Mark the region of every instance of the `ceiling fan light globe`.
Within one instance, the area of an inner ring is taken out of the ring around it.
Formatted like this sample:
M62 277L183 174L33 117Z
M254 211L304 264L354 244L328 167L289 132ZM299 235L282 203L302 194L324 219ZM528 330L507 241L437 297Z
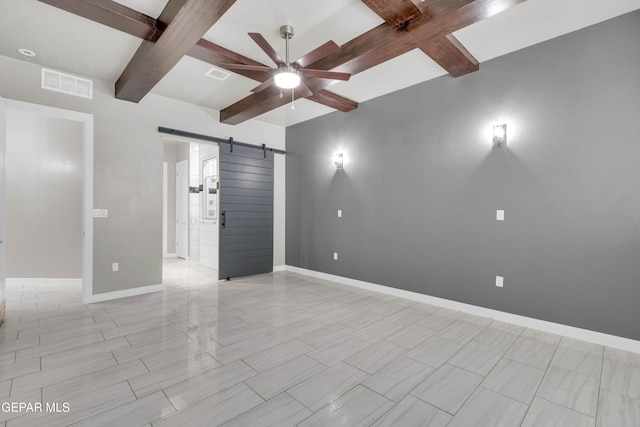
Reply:
M274 79L275 84L280 88L285 89L291 89L295 88L299 86L301 80L300 76L296 71L288 70L282 70L284 71L279 71L275 74Z

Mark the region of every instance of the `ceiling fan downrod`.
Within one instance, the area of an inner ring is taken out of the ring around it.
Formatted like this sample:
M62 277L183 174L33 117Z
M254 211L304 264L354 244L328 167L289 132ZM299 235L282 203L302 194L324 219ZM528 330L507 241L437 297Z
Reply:
M290 67L289 54L289 40L293 37L294 33L294 30L292 26L288 25L284 25L280 27L280 36L285 39L286 49L286 56L285 63L287 67Z

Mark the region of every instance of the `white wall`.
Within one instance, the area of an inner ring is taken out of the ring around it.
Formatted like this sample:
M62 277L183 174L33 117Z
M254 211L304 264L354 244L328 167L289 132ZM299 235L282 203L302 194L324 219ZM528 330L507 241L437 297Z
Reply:
M7 113L7 127L6 168L7 276L13 278L80 278L82 274L82 127L80 122L58 118L48 117L29 112L9 109Z
M218 219L213 220L204 218L204 203L206 203L206 196L204 192L200 192L199 197L199 205L196 207L199 220L199 225L200 237L199 241L200 253L199 263L204 266L218 270L219 239ZM199 144L199 166L197 171L200 185L204 185L203 166L205 161L214 158L218 158L219 152L219 146L211 144ZM216 212L218 210L216 205Z
M175 144L165 142L164 147L164 154L163 161L167 163L167 218L166 241L166 246L165 250L167 254L175 254L176 252L175 239L176 235L176 210L175 206L176 192L176 184L175 180L176 172L176 148Z
M113 83L94 81L94 100L89 100L40 89L40 68L37 64L0 56L0 97L13 99L93 114L95 134L94 151L94 207L109 209L109 218L94 222L93 294L117 291L161 283L162 259L162 182L163 136L157 132L158 125L223 138L233 137L237 141L267 145L276 148L285 149L285 128L256 121L251 121L235 126L220 124L217 111L150 94L137 104L114 99ZM274 264L284 264L284 162L277 158L275 176L276 184L274 214ZM120 262L120 272L111 272L112 262Z
M3 320L5 315L5 287L6 265L6 254L4 241L6 238L5 234L6 228L6 219L5 182L5 158L6 136L6 116L4 104L4 100L0 96L0 324Z

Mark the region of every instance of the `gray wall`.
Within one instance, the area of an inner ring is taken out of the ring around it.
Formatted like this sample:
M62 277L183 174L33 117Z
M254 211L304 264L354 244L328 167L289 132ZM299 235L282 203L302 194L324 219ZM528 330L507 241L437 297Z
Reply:
M158 125L226 138L232 136L239 141L261 143L280 148L284 147L284 128L255 121L235 126L219 124L217 111L150 94L137 104L114 99L114 83L94 81L94 99L89 100L40 89L41 68L37 63L0 56L0 97L94 114L94 208L109 209L109 218L94 220L93 294L97 294L134 288L162 283L162 169L164 136L158 133ZM284 237L276 242L276 250L284 254ZM112 262L119 262L119 272L111 272ZM277 172L284 178L283 168Z
M640 142L640 54L640 12L633 13L481 64L481 71L456 79L446 76L361 104L358 110L347 114L335 113L287 129L287 221L286 260L288 264L504 311L640 340ZM491 124L502 121L509 123L508 149L491 151ZM345 150L345 170L337 172L330 157L338 148ZM496 222L496 209L505 209L505 222ZM495 287L496 275L505 276L504 289ZM332 252L339 252L339 261L333 261ZM337 209L343 209L343 218L337 218Z
M6 246L7 254L7 277L18 278L82 278L82 124L76 121L47 117L32 113L8 109L7 114L6 180L7 232Z

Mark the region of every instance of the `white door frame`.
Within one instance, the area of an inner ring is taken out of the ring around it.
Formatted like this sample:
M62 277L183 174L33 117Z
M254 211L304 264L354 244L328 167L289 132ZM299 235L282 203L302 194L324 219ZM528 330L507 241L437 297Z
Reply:
M82 160L83 164L82 183L82 228L83 232L82 247L82 299L85 304L91 302L93 295L93 185L94 141L94 115L64 109L9 99L5 99L5 108L29 112L45 116L70 120L80 122L82 126Z
M162 254L164 258L168 255L167 250L168 216L168 164L165 160L163 163L163 225Z
M189 160L183 160L176 163L176 256L188 260L189 258L189 244L190 240L189 231L190 226L189 211ZM183 176L179 176L180 169L183 169ZM180 223L180 219L184 220L184 224Z

